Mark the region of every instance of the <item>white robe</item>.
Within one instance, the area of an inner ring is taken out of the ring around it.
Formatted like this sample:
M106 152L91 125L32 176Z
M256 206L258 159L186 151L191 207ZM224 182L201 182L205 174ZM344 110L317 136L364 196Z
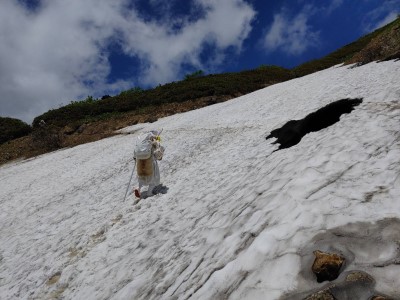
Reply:
M165 149L158 141L154 140L152 143L152 153L150 158L146 160L141 160L137 159L136 164L137 176L139 185L139 189L141 192L142 186L148 186L147 191L151 193L155 187L160 184L160 173L157 160L161 160Z

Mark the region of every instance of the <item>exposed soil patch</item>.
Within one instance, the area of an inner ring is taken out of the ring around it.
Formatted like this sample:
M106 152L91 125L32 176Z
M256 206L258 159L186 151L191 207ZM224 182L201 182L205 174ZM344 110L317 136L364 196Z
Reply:
M288 122L280 128L273 130L265 139L273 138L273 137L278 139L273 144L280 143L278 150L291 147L299 143L305 135L311 132L315 132L328 127L339 121L342 114L350 113L354 108L356 106L362 103L362 98L356 98L354 99L343 99L332 103L322 108L300 120L292 120Z
M48 279L47 284L48 285L52 285L58 282L61 276L61 272L58 272L56 273Z

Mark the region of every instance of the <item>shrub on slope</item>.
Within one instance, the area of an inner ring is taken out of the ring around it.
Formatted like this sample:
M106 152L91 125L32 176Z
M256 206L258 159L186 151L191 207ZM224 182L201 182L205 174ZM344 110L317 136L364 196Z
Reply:
M0 144L4 143L10 140L18 138L29 134L32 130L30 126L22 121L18 119L11 118L5 117L0 117Z
M41 120L44 120L47 124L59 127L63 127L75 122L82 123L86 120L91 120L100 118L105 115L133 111L138 111L146 107L159 105L169 103L180 103L205 97L214 96L217 103L220 96L232 96L234 97L245 94L264 87L267 85L291 79L291 75L289 70L275 66L265 66L265 67L253 70L236 73L229 73L188 78L182 81L169 83L149 90L133 89L124 92L116 96L98 100L91 99L91 101L86 100L80 101L74 101L63 107L49 111L35 118L32 127L37 128Z

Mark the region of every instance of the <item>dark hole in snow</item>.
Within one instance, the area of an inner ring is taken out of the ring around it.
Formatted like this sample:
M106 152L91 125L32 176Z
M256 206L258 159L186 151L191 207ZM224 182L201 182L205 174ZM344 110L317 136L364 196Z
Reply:
M292 120L288 122L280 128L273 130L265 139L273 138L273 137L278 139L272 144L280 143L278 150L288 148L298 144L305 135L311 132L315 132L328 127L339 121L342 114L350 113L354 108L356 106L362 103L362 98L357 98L353 99L344 99L331 103L324 107L310 114L303 119L299 120Z

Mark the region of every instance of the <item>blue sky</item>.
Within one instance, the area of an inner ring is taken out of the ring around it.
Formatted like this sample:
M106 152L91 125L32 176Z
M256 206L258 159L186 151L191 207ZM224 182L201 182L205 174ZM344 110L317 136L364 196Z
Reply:
M34 117L48 110L91 95L98 97L107 94L114 95L123 90L134 87L150 88L168 82L180 80L187 74L200 70L209 73L233 72L255 68L262 64L272 64L290 68L309 60L321 57L353 41L363 35L395 19L400 11L400 0L213 0L146 0L0 0L0 95L0 115L18 118L30 123Z

